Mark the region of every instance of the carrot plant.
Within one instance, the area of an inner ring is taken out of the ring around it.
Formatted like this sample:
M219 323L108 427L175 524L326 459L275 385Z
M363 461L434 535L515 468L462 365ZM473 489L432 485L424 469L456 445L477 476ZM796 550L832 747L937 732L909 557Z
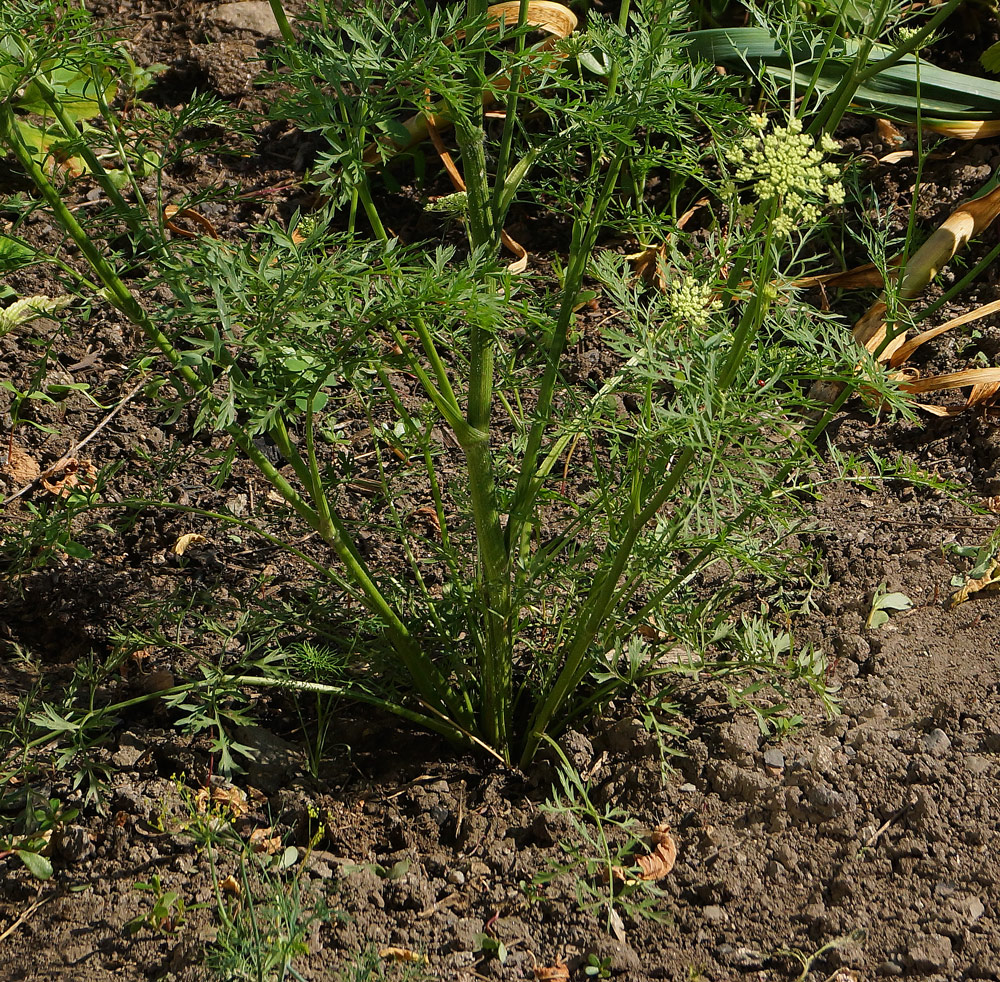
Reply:
M193 406L196 429L222 433L261 473L329 552L305 557L340 612L343 655L327 680L276 668L241 674L233 683L341 694L391 710L460 743L485 747L506 761L529 762L543 738L659 667L659 643L682 634L696 607L693 578L718 558L780 576L779 544L796 506L790 483L849 389L832 406L816 407L805 394L816 379L852 380L856 357L831 328L833 316L804 304L787 281L821 240L814 235L845 202L832 133L866 74L857 69L832 90L819 84L840 50L835 17L812 75L778 79L751 116L713 64L723 40L691 42L686 4L624 0L615 20L592 14L582 31L565 7L521 1L488 8L483 0L410 10L373 0L341 13L324 4L294 35L275 0L285 41L275 54L287 94L277 112L326 141L308 179L327 199L319 212L257 229L247 240L172 240L164 228L162 202L139 177L134 150L101 74L91 91L105 125L99 133L79 126L53 73L96 57L77 37L35 32L23 1L0 14L18 36L0 44L0 138L89 266L74 287L116 307L145 333L161 360L146 359L164 399ZM171 298L160 306L126 284L130 261L88 233L20 125L14 94L28 86L105 195L111 220L127 231L148 281ZM383 188L414 161L429 172L435 159L425 137L456 154L455 192L442 202L466 232L435 243L404 241ZM350 413L368 425L375 503L358 518L349 494L357 462L342 435ZM514 210L551 229L556 255L545 276L507 231ZM573 377L583 335L609 352L610 367L585 380ZM374 530L399 542L399 563L367 557L359 536ZM182 152L184 132L176 128L159 141L161 163ZM861 49L889 27L889 4L884 4ZM646 256L644 279L622 254ZM599 329L585 321L593 304L601 313Z

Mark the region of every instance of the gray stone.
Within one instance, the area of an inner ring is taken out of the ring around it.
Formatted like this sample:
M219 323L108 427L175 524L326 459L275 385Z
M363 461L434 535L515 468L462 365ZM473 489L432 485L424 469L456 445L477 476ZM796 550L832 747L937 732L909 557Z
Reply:
M879 965L876 971L878 975L893 977L901 976L904 970L902 965L893 960L887 960Z
M808 800L816 815L822 819L830 819L844 812L846 804L843 796L830 788L819 784L808 793Z
M766 751L763 756L764 765L777 769L783 769L785 765L785 760L783 752L773 748Z
M920 742L924 751L929 754L940 756L947 752L951 745L951 740L944 731L939 728L935 728L922 737Z
M119 747L112 756L112 761L118 769L123 770L131 769L136 764L149 747L144 746L130 734L124 734L120 741Z
M70 863L79 863L93 856L95 852L95 846L86 827L71 825L57 832L53 838L56 851L65 860Z
M702 913L706 920L711 923L721 923L728 920L728 915L722 907L717 905L709 905L704 907Z
M970 921L974 921L981 917L985 911L985 907L981 900L977 897L969 897L962 904L965 913Z
M767 956L763 953L744 946L736 946L726 943L718 946L714 952L715 957L721 962L745 971L762 968Z
M769 780L761 771L745 770L728 761L712 762L708 769L708 774L713 788L724 801L736 798L748 802L752 801L769 786Z
M208 15L209 21L218 26L225 26L235 29L246 30L267 37L280 37L280 31L269 3L264 0L242 0L242 2L228 3L217 6Z
M719 735L721 745L726 755L732 760L738 760L757 751L761 737L761 731L754 721L747 719L738 719L725 724L720 728Z
M991 762L987 759L977 755L971 755L964 758L963 762L966 769L972 774L976 776L984 774L991 768Z
M247 767L250 784L267 793L273 793L284 786L302 765L303 754L300 748L263 727L255 725L233 727L233 735L238 742L251 748L255 753L255 759L249 761Z
M560 748L574 768L579 772L583 773L588 769L594 758L595 754L593 745L587 737L578 731L567 730L559 741Z
M866 661L870 655L871 649L869 641L859 634L849 633L837 639L835 643L836 653L840 656L859 663Z

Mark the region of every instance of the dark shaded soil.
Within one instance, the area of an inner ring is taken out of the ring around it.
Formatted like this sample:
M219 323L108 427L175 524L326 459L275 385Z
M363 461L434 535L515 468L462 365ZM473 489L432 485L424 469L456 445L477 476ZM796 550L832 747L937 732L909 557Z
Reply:
M75 767L37 772L36 790L82 811L51 839L54 879L40 884L13 855L0 858L0 979L79 980L212 979L205 950L224 950L208 853L196 840L210 822L194 800L200 789L216 789L216 810L244 837L257 827L299 849L296 865L303 910L329 909L304 929L306 952L293 963L305 980L346 978L362 952L394 946L427 956L416 977L521 979L561 958L580 979L589 958L616 979L794 980L805 957L838 939L812 966L812 979L1000 979L1000 846L1000 605L990 593L949 609L950 579L972 565L949 547L984 543L998 523L967 508L1000 494L1000 438L994 417L980 412L919 424L876 421L853 403L828 434L841 453L901 455L961 486L963 502L896 480L872 491L859 484L827 484L797 542L817 554L811 610L791 623L798 647L811 643L832 655L829 682L839 684L840 715L828 719L811 693L795 693L787 708L803 722L780 739L765 740L751 710L734 708L719 684L694 685L678 694L676 756L664 763L635 706L623 704L560 742L599 808L616 804L646 829L669 823L679 847L677 866L659 885L656 919L576 903L580 881L607 892L566 849L588 850L566 810L542 808L555 797L551 758L524 775L455 753L434 738L338 705L319 767L311 774L295 704L288 698L259 698L251 725L233 733L260 753L227 806L209 735L181 737L164 707L125 713L91 759L109 769L100 808L69 785ZM125 621L172 627L174 642L102 679L105 693L119 699L162 684L168 674L226 647L226 638L199 635L198 610L238 612L248 594L278 605L303 601L298 569L282 552L151 506L126 527L114 525L87 541L92 560L63 559L0 587L0 715L10 719L32 684L57 692L83 660L116 651L115 633ZM292 527L260 478L238 466L222 488L211 487L184 418L172 425L138 393L86 447L100 466L120 462L113 493L243 511L279 535ZM213 25L204 4L106 1L100 15L122 26L138 61L170 66L153 93L164 105L181 105L196 88L259 107L269 95L253 86L260 35ZM50 340L56 355L47 381L88 381L107 406L129 392L138 339L111 311L97 310L68 337L43 320L0 338L0 374L23 386L29 352ZM254 188L241 213L210 213L223 234L293 208L306 148L294 134L273 126L248 160L198 157L185 177L171 176L177 194L227 178ZM1000 161L994 144L956 146L954 158L929 163L920 192L919 216L930 228L983 183ZM47 428L19 431L29 453L45 467L91 431L107 413L73 393L57 403L32 405L32 421ZM944 340L922 358L940 372L968 366L977 350L992 364L1000 347L1000 326L987 318L974 341ZM870 172L882 206L905 225L914 182L906 164ZM153 907L153 897L134 886L155 876L189 908L179 923L127 924ZM875 630L865 627L879 585L907 594L914 606ZM6 550L23 534L28 498L9 503L0 528ZM997 298L997 274L992 270L943 318ZM850 148L885 153L870 121L855 121ZM248 884L259 895L292 895L288 879L275 872ZM10 279L18 293L59 292L34 270ZM581 379L607 355L585 338L576 352ZM183 559L170 551L181 534L198 531L210 541ZM57 235L39 216L20 232L52 244ZM0 195L26 191L8 165L0 165ZM238 871L233 851L217 851L219 879ZM702 575L706 589L730 576L720 565ZM756 586L748 582L737 600L749 608Z

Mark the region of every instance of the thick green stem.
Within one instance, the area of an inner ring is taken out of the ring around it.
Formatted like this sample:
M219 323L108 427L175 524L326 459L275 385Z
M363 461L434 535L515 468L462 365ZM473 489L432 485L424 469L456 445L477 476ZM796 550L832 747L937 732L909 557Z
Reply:
M529 724L527 740L521 761L523 766L530 762L541 739L558 711L585 675L588 652L612 608L619 581L642 529L676 490L695 457L694 448L686 448L675 462L663 486L629 524L620 544L606 547L605 557L613 556L608 567L598 575L581 608L583 612L581 626L575 633L567 648L563 665L545 700L536 709Z
M485 149L485 133L481 124L470 119L460 110L455 115L455 131L461 148L468 202L467 224L470 241L474 249L487 250L488 261L492 261L500 245L500 231L493 209L486 166ZM496 184L502 192L503 180L498 174Z
M522 531L531 517L532 507L545 479L538 460L545 432L549 425L555 389L574 314L574 310L589 260L597 239L608 206L615 191L627 148L622 147L608 166L603 187L595 202L592 195L585 202L574 224L571 246L571 260L564 279L562 301L547 356L546 369L540 385L539 396L522 461L505 534L508 550L520 541Z
M301 67L301 62L297 49L297 42L283 7L281 0L269 0L270 7L283 41L286 45L290 61L296 67ZM325 9L321 8L321 17L325 21Z
M774 267L774 252L769 235L763 242L763 254L758 265L753 300L747 305L734 333L730 353L719 376L716 396L721 397L728 391L735 379L750 347L756 338L763 323L763 319L770 304L767 295L770 285L771 274ZM776 204L769 209L772 218L777 210Z

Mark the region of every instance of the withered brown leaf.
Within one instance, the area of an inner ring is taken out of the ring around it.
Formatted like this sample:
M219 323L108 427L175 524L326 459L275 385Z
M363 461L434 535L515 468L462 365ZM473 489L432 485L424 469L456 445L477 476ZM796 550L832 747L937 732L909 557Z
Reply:
M62 497L68 497L75 488L91 489L96 485L97 471L91 460L72 458L67 458L48 470L42 478L42 484L45 490L52 494Z
M417 963L426 961L425 956L417 952L405 948L394 946L388 946L379 949L378 953L380 958L396 961L412 963Z
M0 471L18 485L31 484L37 479L40 473L40 468L36 461L20 447L16 443L10 445L9 455L0 448Z
M612 871L614 878L620 882L653 881L661 879L669 874L675 865L677 854L677 847L667 824L661 824L654 829L650 836L652 850L649 854L637 856L634 864L639 867L639 872L633 875L622 867L614 867Z
M539 982L568 982L569 978L569 969L567 964L561 959L557 959L553 965L549 966L536 966L533 970L534 978Z

